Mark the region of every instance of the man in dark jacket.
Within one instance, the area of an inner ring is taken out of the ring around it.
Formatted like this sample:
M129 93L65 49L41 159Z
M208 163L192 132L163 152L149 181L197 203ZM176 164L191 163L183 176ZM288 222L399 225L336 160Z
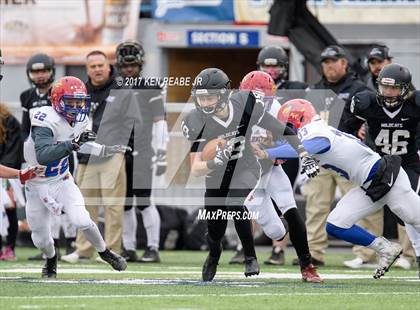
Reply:
M118 253L121 252L122 232L123 217L126 188L125 159L123 154L116 154L111 157L107 157L104 159L92 158L93 160L89 162L90 156L85 154L78 154L79 163L78 167L76 180L86 201L86 208L90 214L91 218L96 222L98 221L99 204L105 205L105 240L107 247ZM88 80L86 84L88 93L91 97L90 117L90 129L97 134L104 115L105 110L109 102L115 99L110 93L112 89L118 88L115 82L115 73L114 68L110 65L106 55L101 51L92 51L87 56L87 61L86 66L87 70ZM89 242L85 239L84 235L79 233L76 242L76 251L68 255L62 257L62 260L71 263L77 263L80 257L92 257L94 249ZM108 203L105 199L111 199Z

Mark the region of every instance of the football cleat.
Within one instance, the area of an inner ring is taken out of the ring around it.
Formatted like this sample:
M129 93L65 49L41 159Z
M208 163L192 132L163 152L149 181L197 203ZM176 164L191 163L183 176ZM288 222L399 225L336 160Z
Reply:
M272 250L270 257L266 260L265 259L264 264L269 265L285 265L285 259L284 250L276 247L273 247Z
M323 281L317 272L316 267L312 264L310 264L304 268L301 268L302 280L302 281L306 282L317 283L322 283Z
M216 275L218 262L220 258L220 254L218 257L213 257L209 255L208 255L204 263L202 271L202 280L206 282L208 282L212 281L215 276Z
M358 257L354 258L355 259L344 261L343 264L347 267L352 269L371 268L375 267L375 264L367 262L364 262L362 258Z
M143 255L138 261L138 262L149 263L160 263L160 259L158 250L152 247L147 247Z
M405 257L401 257L397 259L394 264L394 267L400 268L405 270L409 270L411 269L411 265L410 261L406 258Z
M234 256L230 259L229 264L241 264L245 263L245 258L243 249L239 250L236 250Z
M53 258L47 258L44 266L42 269L42 278L56 278L57 274L57 264L58 258L56 253Z
M138 261L138 257L136 251L134 250L129 250L123 249L121 256L128 262L136 262Z
M373 276L376 280L380 278L387 272L388 272L393 263L399 258L402 253L402 248L399 244L390 242L384 238L378 238L373 242L377 242L377 252L379 259L379 264Z
M99 256L106 262L112 266L112 268L118 271L122 271L126 269L127 267L127 263L125 259L121 256L108 249L107 249L103 252L98 252Z
M245 271L244 273L246 277L247 277L260 274L260 269L256 258L251 256L252 257L245 257Z

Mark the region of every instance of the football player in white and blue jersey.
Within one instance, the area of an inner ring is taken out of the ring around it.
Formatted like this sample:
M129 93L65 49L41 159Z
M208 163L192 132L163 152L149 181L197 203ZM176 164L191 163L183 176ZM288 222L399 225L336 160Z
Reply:
M374 274L374 278L381 278L403 251L401 246L391 242L382 237L375 236L356 224L361 219L386 205L408 225L412 226L416 231L420 232L420 198L411 188L407 174L401 167L401 160L399 156L390 155L382 157L370 149L355 137L344 133L326 124L317 114L311 103L302 99L294 99L281 106L280 117L296 130L306 150L319 161L320 166L337 172L359 186L349 191L338 203L336 207L329 215L326 229L329 234L340 239L375 250L379 257L379 265ZM276 147L262 151L258 146L254 146L257 156L261 158L280 159L296 158L296 152L286 143L281 143Z
M50 98L52 105L40 107L33 115L31 121L31 132L24 145L24 154L26 162L31 166L40 165L45 167L43 175L26 182L25 190L27 199L26 212L28 223L32 231L31 235L34 245L44 253L47 258L42 271L42 277L51 278L56 278L57 259L50 227L50 220L53 215L58 215L65 211L74 227L82 231L98 252L101 258L108 263L116 270L124 270L127 265L125 260L119 255L108 250L96 224L92 221L86 209L83 197L69 172L68 157L75 151L83 151L95 137L91 132L85 131L88 123L89 99L84 83L76 77L67 76L62 78L53 85ZM96 145L100 148L106 146Z

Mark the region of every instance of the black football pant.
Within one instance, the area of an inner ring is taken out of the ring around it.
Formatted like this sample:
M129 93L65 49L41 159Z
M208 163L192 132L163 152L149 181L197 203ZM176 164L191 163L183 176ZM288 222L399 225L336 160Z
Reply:
M230 183L230 188L223 187L221 188L212 188L208 186L205 193L205 210L211 214L216 214L218 210L231 212L231 214L235 214L234 220L235 228L242 243L245 256L252 257L256 257L253 238L251 220L243 216L247 211L244 205L245 200L257 183L259 176L259 170L249 168L246 170L237 170ZM220 243L225 233L228 220L219 216L217 218L207 220L210 254L210 256L217 257L220 253ZM206 185L213 182L207 179Z

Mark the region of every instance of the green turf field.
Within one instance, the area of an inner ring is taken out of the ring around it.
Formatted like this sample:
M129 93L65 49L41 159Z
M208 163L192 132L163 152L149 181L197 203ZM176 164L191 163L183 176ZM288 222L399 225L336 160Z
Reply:
M393 268L380 280L373 280L372 275L373 270L350 270L341 266L342 261L352 257L350 251L345 254L328 254L326 262L328 266L318 269L326 282L322 284L301 283L298 267L290 265L294 254L290 248L286 257L288 265L280 267L262 265L263 260L267 257L267 249L258 253L262 271L260 276L246 279L243 275L243 266L234 266L226 264L233 252L225 251L214 282L210 284L201 283L201 265L206 256L206 252L161 252L162 264L147 264L131 263L125 272L114 272L106 265L92 262L75 265L59 263L57 280L40 280L41 262L29 262L25 258L38 252L32 249L17 249L19 260L15 262L0 262L0 309L185 309L382 309L420 309L420 282L415 268L409 271Z

